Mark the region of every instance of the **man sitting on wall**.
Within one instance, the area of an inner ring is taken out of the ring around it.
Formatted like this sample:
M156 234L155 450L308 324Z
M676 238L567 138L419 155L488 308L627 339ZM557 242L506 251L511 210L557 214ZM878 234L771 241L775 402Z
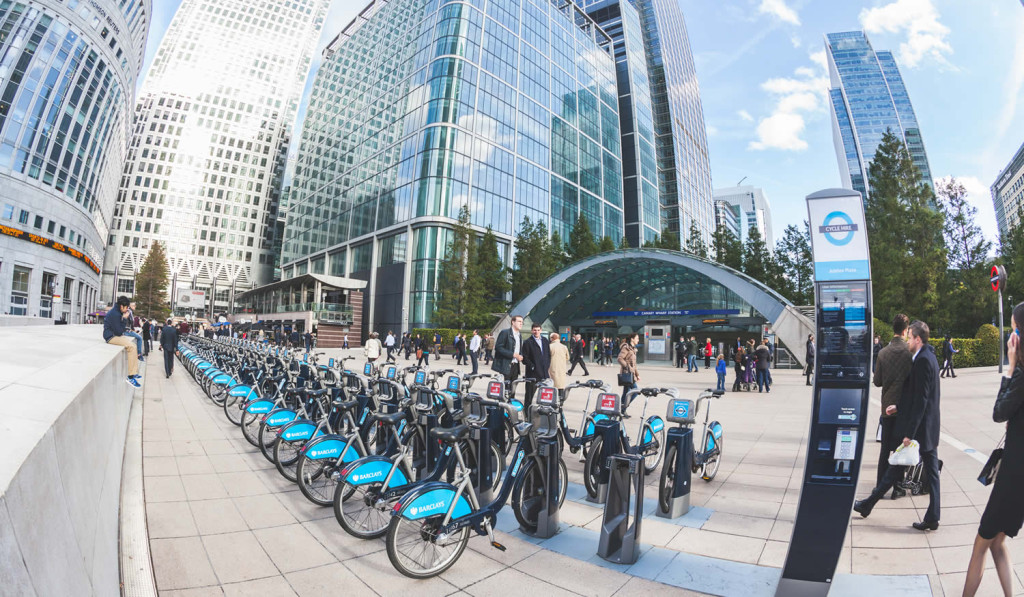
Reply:
M126 325L124 317L128 310L131 301L126 297L121 295L117 300L114 306L105 316L104 323L103 338L106 343L122 346L128 351L128 374L127 383L135 388L140 388L138 369L138 353L136 342L125 335Z

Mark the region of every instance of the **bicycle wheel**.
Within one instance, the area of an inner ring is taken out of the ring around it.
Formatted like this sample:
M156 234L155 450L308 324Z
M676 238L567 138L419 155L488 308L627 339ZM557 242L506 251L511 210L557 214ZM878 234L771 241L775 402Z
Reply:
M281 475L290 481L295 482L297 478L296 475L296 467L299 457L299 453L306 440L292 442L279 439L274 445L273 454L276 466Z
M241 424L242 432L245 439L254 446L259 447L259 430L261 426L260 414L256 413L248 413L243 410L243 414Z
M505 417L504 422L505 443L503 456L507 458L513 448L517 443L517 436L514 430L514 426L511 420Z
M666 512L669 510L672 490L676 473L676 445L671 445L666 452L666 460L661 472L659 487L659 507L662 512Z
M225 384L212 384L210 388L210 397L216 406L223 406L228 395L229 387Z
M641 438L647 438L649 433L653 440L657 442L657 448L647 448L644 452L644 462L645 474L650 475L656 470L664 453L665 439L666 433L664 427L657 432L651 431L650 425L645 423L641 433Z
M709 482L716 476L719 468L723 442L723 438L719 437L715 442L715 453L707 458L702 467L702 473L701 477L704 481ZM703 447L706 448L708 441L708 434L712 433L709 430L705 437Z
M586 488L588 495L592 498L596 498L598 494L598 490L600 467L600 457L602 449L603 439L597 436L592 443L587 453L583 474Z
M330 506L333 501L333 495L338 482L331 478L331 474L334 470L333 460L321 459L313 460L302 454L298 460L296 467L296 482L302 494L313 503L322 506Z
M279 427L270 428L265 423L261 423L259 430L257 445L265 458L270 462L275 463L273 452L274 446L278 439Z
M384 502L379 498L383 484L378 482L364 485L351 485L346 482L340 482L336 488L333 503L335 516L342 528L352 536L363 539L379 538L387 532L391 516L391 509L392 503Z
M238 426L241 426L244 414L245 414L243 408L245 400L237 396L228 396L224 402L223 407L226 418L232 423Z
M544 504L548 491L544 474L533 459L529 459L513 485L512 502L512 508L517 520L524 531L531 533L536 532L538 524L538 515ZM557 490L559 509L564 502L567 486L567 471L564 461L559 457L558 484Z
M501 481L504 475L504 471L506 467L505 459L501 449L497 443L492 440L490 444L490 452L492 476L492 491L497 492L501 484Z
M396 514L391 520L388 527L386 545L389 559L395 568L405 576L418 579L430 578L440 574L452 566L463 553L469 538L469 527L463 527L450 536L438 536L438 530L445 516L439 515L419 520L411 520Z

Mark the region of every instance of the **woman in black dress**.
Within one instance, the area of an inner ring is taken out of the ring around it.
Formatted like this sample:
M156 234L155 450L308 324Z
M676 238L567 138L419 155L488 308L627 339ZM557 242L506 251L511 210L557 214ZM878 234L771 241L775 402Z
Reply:
M993 413L994 422L1006 422L1006 440L1002 460L985 510L982 516L967 574L963 596L973 597L979 587L984 570L986 551L992 553L997 574L1005 596L1012 596L1012 580L1013 572L1005 540L1007 536L1015 537L1024 523L1024 346L1021 342L1021 329L1024 329L1024 303L1020 303L1013 309L1012 324L1013 330L1007 343L1007 354L1009 361L1009 378L1003 377Z

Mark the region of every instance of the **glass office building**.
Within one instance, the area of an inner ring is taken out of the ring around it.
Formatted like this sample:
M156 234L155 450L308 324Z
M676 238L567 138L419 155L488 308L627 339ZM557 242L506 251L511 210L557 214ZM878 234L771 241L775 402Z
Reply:
M207 291L207 311L228 310L235 295L270 281L275 261L275 235L288 143L304 85L330 0L183 0L154 58L135 108L134 132L123 172L104 268L104 297L134 293L134 277L154 240L165 245L170 268L172 298L179 289L195 288Z
M745 245L752 229L757 229L770 251L774 251L774 241L770 203L761 188L747 185L714 190L714 198L718 212L716 216L734 235L741 243Z
M991 188L991 193L999 231L1001 237L1005 238L1010 231L1021 225L1020 217L1021 211L1024 207L1024 144L1022 144L1007 166L1001 170Z
M580 213L596 234L621 239L624 233L622 163L615 62L611 39L576 4L546 0L479 0L468 3L432 0L379 0L370 4L330 45L314 86L301 137L283 247L283 277L319 272L369 281L364 319L372 330L402 330L429 323L436 300L438 265L450 238L450 228L465 205L478 232L490 227L499 238L503 258L510 259L513 237L526 217L543 223L566 239Z
M868 167L886 131L890 130L903 139L925 183L932 185L932 176L919 127L904 83L891 52L874 50L865 34L860 31L827 34L825 42L831 86L829 91L834 140L843 186L868 195Z
M0 0L0 310L1 314L83 322L99 303L100 267L114 208L118 180L126 149L135 84L141 68L151 13L150 0L68 0L64 2L20 2Z

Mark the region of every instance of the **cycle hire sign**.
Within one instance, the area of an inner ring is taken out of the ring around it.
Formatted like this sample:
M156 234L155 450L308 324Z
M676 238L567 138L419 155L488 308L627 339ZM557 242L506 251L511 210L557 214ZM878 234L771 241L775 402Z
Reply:
M859 194L853 192L847 195L816 198L809 196L808 201L811 235L815 260L815 281L860 280L870 279L870 266L862 200Z

